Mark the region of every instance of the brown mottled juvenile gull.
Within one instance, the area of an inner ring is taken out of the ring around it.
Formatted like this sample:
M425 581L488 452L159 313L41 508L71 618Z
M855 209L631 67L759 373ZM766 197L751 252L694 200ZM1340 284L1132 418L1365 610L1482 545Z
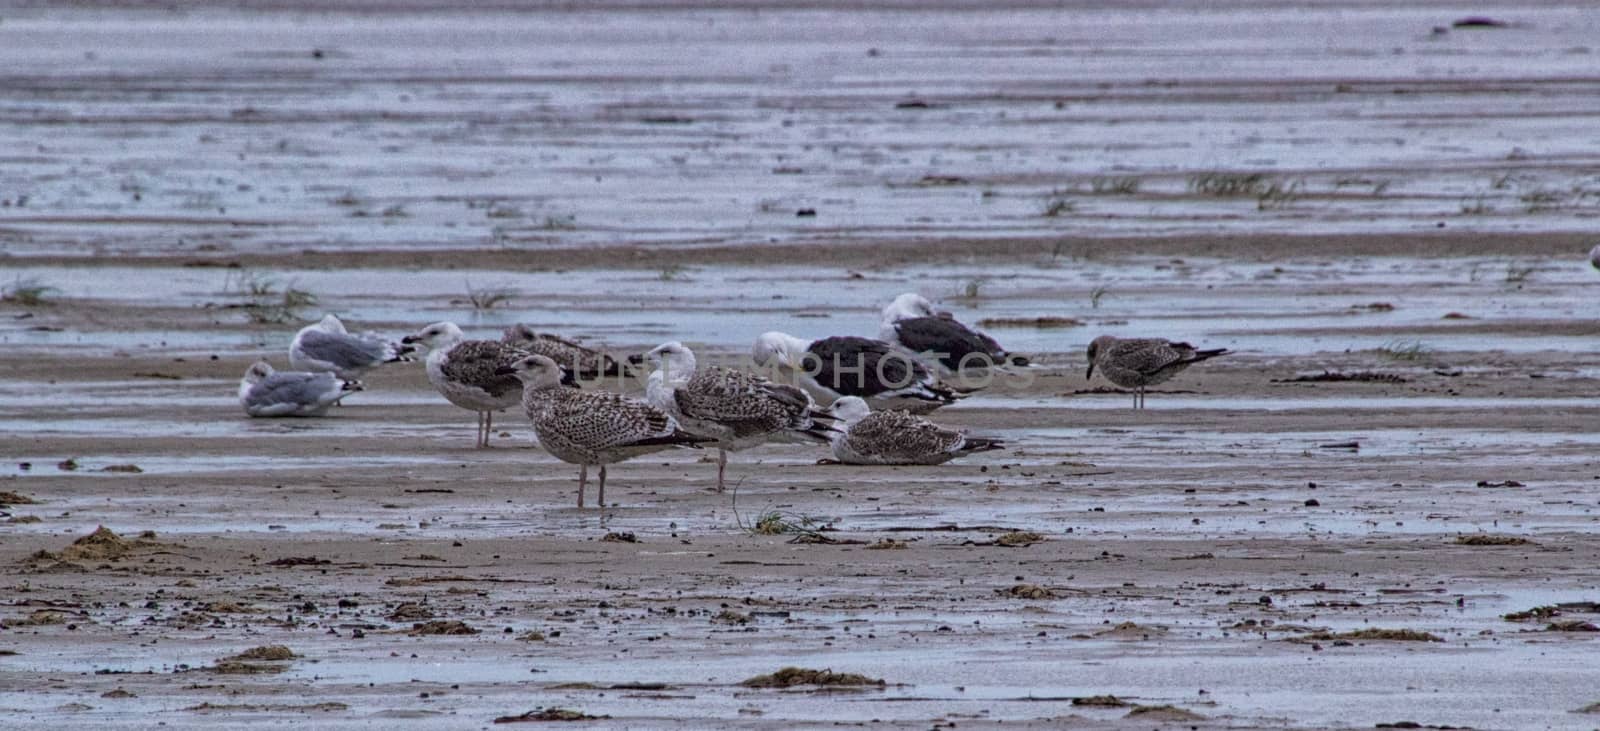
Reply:
M570 388L562 383L564 372L553 360L541 355L525 356L497 370L500 375L512 376L522 381L521 401L533 427L539 445L557 459L580 466L578 506L583 508L588 466L599 465L599 507L605 507L606 465L650 453L681 446L692 447L715 440L684 432L671 415L647 403L611 392Z
M1134 389L1134 409L1144 408L1145 387L1163 383L1193 364L1228 353L1228 349L1199 350L1187 343L1170 341L1162 338L1144 338L1120 339L1110 335L1103 335L1094 339L1088 347L1087 356L1090 364L1085 378L1091 378L1097 367L1105 378L1120 387Z
M876 408L901 408L914 413L924 413L964 398L967 394L945 384L912 354L881 340L850 336L838 336L809 341L784 333L774 331L762 334L752 346L752 357L758 367L772 368L804 389L821 403L828 404L844 396L859 396Z
M349 334L341 321L334 314L327 314L317 323L300 329L290 344L289 357L291 367L299 371L330 372L343 379L355 379L368 370L387 363L411 361L408 355L414 352L414 348L373 333Z
M330 372L277 371L265 361L258 361L248 368L240 382L239 399L246 413L252 417L321 416L330 407L352 392L362 390L362 385L357 381L343 379Z
M929 300L915 293L905 293L897 297L883 309L879 335L882 340L898 345L914 353L935 355L934 359L949 372L959 372L968 369L985 369L998 366L1027 366L1029 359L1006 351L993 337L972 329L945 313L937 312Z
M762 377L715 366L698 367L692 350L675 341L662 344L645 354L655 369L648 378L646 390L648 402L674 417L686 429L693 433L715 438L716 442L706 445L718 447L717 491L724 491L727 452L741 450L774 441L827 443L832 429L827 425L834 417L816 409L811 397L796 386L774 383Z
M477 448L489 447L493 412L514 406L522 396L522 385L514 375L496 372L528 354L499 340L467 340L459 327L451 322L438 322L402 339L402 343L419 345L429 349L426 366L429 382L452 404L476 412L478 416Z
M538 333L526 324L516 324L505 330L502 341L532 355L543 355L550 358L578 379L591 380L603 377L620 377L626 374L624 367L607 353L549 333Z
M843 423L843 430L832 435L832 452L841 463L864 465L934 465L977 452L1003 449L1004 445L999 439L972 435L936 424L928 419L899 410L871 412L865 401L856 397L844 397L834 403L831 410Z

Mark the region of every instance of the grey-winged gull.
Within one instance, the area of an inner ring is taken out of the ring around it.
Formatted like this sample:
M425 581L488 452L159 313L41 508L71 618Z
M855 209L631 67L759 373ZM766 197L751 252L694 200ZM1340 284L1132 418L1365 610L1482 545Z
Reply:
M543 355L550 358L577 379L591 380L603 377L620 377L626 375L624 366L605 352L595 349L550 333L541 333L524 324L516 324L505 330L501 340L530 354Z
M300 329L290 344L289 357L291 368L304 371L327 371L345 379L357 378L366 371L387 363L411 361L408 356L415 349L373 333L351 335L336 315L327 314L319 322Z
M676 418L682 427L693 433L716 438L716 442L706 445L718 448L717 491L724 491L727 452L741 450L774 441L827 443L832 430L828 423L835 420L832 416L816 408L810 396L796 386L774 383L763 377L716 366L698 367L694 352L677 341L662 344L645 354L654 368L647 381L646 394L650 403Z
M1145 387L1163 383L1193 364L1228 353L1227 349L1200 350L1187 343L1170 341L1162 338L1144 338L1120 339L1110 335L1102 335L1092 340L1087 350L1089 366L1085 379L1091 378L1097 367L1105 378L1120 387L1134 389L1134 409L1144 408Z
M978 452L1003 449L1004 445L999 439L966 434L962 431L941 426L925 418L899 410L891 410L871 412L866 402L856 397L844 397L835 402L830 409L843 423L843 431L833 434L832 450L836 459L845 464L874 465L933 465Z
M477 448L489 447L493 412L508 408L518 403L522 395L522 385L515 376L497 371L528 355L524 351L498 340L466 339L459 327L452 322L438 322L402 339L401 343L429 348L426 365L429 382L452 404L476 412L478 417Z
M937 362L951 373L969 369L985 369L996 366L1027 366L1028 359L1005 350L996 340L961 323L948 314L936 311L929 300L915 293L905 293L897 297L883 309L880 324L880 339L920 354L935 354Z
M671 415L643 401L604 391L573 389L562 383L564 372L553 360L541 355L525 356L497 370L500 375L513 376L523 382L521 401L534 430L539 445L557 459L580 466L578 506L583 508L588 466L599 465L598 503L602 509L605 505L606 465L646 454L681 446L692 447L715 440L685 432Z
M966 394L943 383L912 354L883 341L853 336L838 336L809 341L785 333L773 331L762 334L752 346L752 357L758 367L771 368L794 380L821 403L828 404L843 396L859 396L875 408L900 408L917 413L924 413L964 398Z
M248 368L240 382L239 399L246 413L252 417L321 416L331 406L350 394L363 388L358 381L344 379L328 372L276 371L267 361L257 361Z

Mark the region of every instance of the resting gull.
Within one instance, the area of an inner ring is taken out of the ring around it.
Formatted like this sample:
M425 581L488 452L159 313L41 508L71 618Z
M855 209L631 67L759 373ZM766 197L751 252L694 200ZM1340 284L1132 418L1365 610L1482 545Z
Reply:
M919 354L936 354L938 363L950 372L958 372L969 368L984 369L994 366L1028 366L1028 359L1008 352L990 336L972 329L945 313L937 312L929 300L915 293L906 293L897 297L883 309L880 327L880 338Z
M606 353L548 333L538 333L526 324L517 324L505 330L502 341L530 354L543 355L550 358L578 379L586 381L608 376L620 377L626 375L623 365Z
M267 361L257 361L248 368L240 382L239 399L246 413L252 417L319 416L347 395L364 387L357 381L343 379L330 372L277 371Z
M876 408L893 407L923 414L967 396L943 383L911 354L884 341L852 336L838 336L809 341L775 331L762 334L753 345L752 356L757 366L772 368L794 377L799 385L820 401L829 404L843 396L861 396Z
M1090 364L1085 378L1091 378L1097 366L1105 378L1120 387L1134 389L1134 409L1144 408L1145 387L1163 383L1193 364L1228 353L1227 349L1198 350L1190 344L1159 338L1120 339L1110 335L1103 335L1094 339L1088 347L1087 356Z
M925 418L899 410L870 412L866 402L856 397L843 397L833 404L831 412L845 424L844 430L832 436L832 452L841 463L864 465L934 465L977 452L1003 449L1004 445L999 439L969 435L961 431L940 426Z
M599 465L598 506L605 507L606 465L650 453L681 446L692 447L715 440L685 432L671 415L647 403L611 392L570 388L563 385L563 370L552 360L540 354L521 358L496 370L499 375L512 376L522 381L521 401L531 422L539 445L557 459L580 466L578 506L583 508L588 466Z
M774 383L762 377L715 366L697 367L696 357L690 349L675 341L662 344L645 354L655 369L648 378L646 392L649 403L676 418L682 426L693 433L715 438L718 451L717 491L723 491L728 451L738 451L772 441L827 443L833 430L825 422L834 422L834 417L816 409L811 397L796 386Z
M341 321L334 314L327 314L317 323L301 329L294 338L290 346L289 358L291 367L298 370L331 372L343 379L354 379L366 371L386 363L411 361L409 356L415 349L373 333L350 335Z
M401 343L421 345L429 349L426 366L429 382L452 404L476 412L478 416L477 448L489 447L493 412L514 406L521 399L522 387L516 376L497 371L526 356L526 352L498 340L467 340L458 326L450 322L438 322L402 339Z

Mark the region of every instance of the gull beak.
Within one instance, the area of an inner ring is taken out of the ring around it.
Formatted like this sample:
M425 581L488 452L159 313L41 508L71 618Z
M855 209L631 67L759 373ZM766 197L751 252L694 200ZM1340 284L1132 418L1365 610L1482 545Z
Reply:
M517 371L513 366L501 366L494 371L494 375L501 376L515 374Z
M420 341L420 338L414 335L408 335L401 338L400 342L403 344L408 345L414 344Z

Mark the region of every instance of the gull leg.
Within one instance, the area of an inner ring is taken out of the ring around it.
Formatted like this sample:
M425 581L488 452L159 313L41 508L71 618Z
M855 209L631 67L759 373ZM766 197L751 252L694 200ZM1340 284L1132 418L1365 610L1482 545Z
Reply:
M482 446L487 449L490 445L489 442L492 429L492 411L485 411L485 418L483 442Z
M717 480L717 492L722 493L725 488L724 478L727 461L727 451L723 449L719 449Z
M578 506L580 509L584 507L584 494L587 478L587 464L580 465L580 479L578 493Z
M475 448L481 448L483 443L483 412L479 411L474 413L476 417Z
M604 493L606 478L606 467L603 463L599 469L598 498L597 503L603 515L603 511L605 507L605 500Z

